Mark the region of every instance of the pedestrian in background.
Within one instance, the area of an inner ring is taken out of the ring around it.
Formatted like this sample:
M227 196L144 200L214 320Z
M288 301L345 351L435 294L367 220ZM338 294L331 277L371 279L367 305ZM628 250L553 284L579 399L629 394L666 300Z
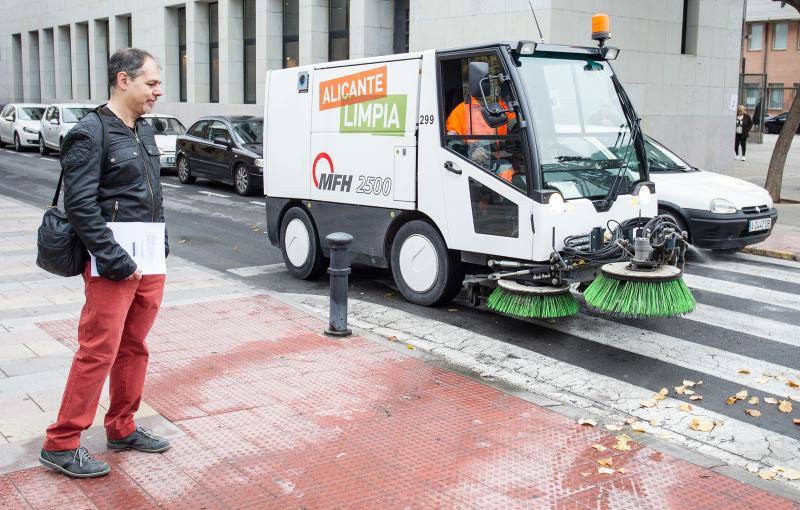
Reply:
M156 318L162 298L166 275L144 275L129 254L115 240L106 222L164 222L160 177L159 153L152 129L141 117L152 110L162 91L159 65L151 54L139 49L125 48L114 53L108 63L108 77L111 94L109 102L83 117L64 139L60 157L64 175L64 204L71 226L95 259L98 276L93 276L89 262L84 272L85 300L78 326L78 349L73 360L56 422L49 426L39 460L44 465L70 476L82 478L102 476L111 470L107 463L94 459L80 443L80 436L93 422L105 380L110 374L110 405L104 419L108 447L112 449L134 449L146 452L161 452L170 447L169 441L135 425L133 417L140 404L149 354L145 339ZM168 244L165 238L165 257L168 252Z
M737 160L746 161L746 140L749 136L749 132L753 125L752 119L746 111L744 105L739 105L738 108L736 120L735 147L735 159ZM741 145L741 158L739 155L739 149Z

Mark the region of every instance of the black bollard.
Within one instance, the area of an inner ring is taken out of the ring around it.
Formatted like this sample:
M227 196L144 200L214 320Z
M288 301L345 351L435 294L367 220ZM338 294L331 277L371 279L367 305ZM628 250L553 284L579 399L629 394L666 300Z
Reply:
M330 266L327 271L330 276L330 307L329 328L323 333L327 335L343 337L351 335L352 331L347 326L348 276L351 272L349 247L353 239L351 235L337 231L326 236L330 249Z

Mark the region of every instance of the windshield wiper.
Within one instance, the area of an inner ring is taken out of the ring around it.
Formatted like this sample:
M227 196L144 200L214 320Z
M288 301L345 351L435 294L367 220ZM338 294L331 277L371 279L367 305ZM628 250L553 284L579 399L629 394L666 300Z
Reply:
M637 137L640 133L639 125L638 123L639 119L631 117L628 121L630 125L630 142L627 146L625 156L621 159L622 163L608 192L603 200L603 207L608 209L616 196L617 190L623 174L628 168L632 149L634 158L636 154L635 144ZM621 85L614 74L611 78L616 93L626 115L627 116L633 109L626 97Z
M556 156L553 158L560 162L579 162L577 161L584 162L593 161L592 159L584 156L571 156L563 155L561 156Z

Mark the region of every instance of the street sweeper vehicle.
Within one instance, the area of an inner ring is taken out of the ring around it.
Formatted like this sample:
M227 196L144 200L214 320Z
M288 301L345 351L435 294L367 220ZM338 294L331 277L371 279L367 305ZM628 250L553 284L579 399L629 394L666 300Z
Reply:
M587 305L610 314L630 317L679 315L693 310L694 299L681 278L686 242L678 226L657 214L656 186L650 182L638 116L611 65L619 50L603 44L609 33L602 17L592 36L601 42L597 47L576 47L519 41L325 63L267 72L265 90L264 182L268 237L281 250L288 270L299 279L313 278L324 272L329 249L325 236L338 231L352 234L352 262L391 269L398 289L407 300L422 305L438 305L454 298L465 287L470 303L519 317L562 317L577 312L579 305L573 293L583 289Z

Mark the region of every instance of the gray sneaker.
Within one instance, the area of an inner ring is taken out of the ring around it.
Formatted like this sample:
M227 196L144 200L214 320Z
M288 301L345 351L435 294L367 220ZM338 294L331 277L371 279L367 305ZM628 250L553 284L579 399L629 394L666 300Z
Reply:
M144 427L137 427L135 431L128 436L118 440L107 440L107 448L116 450L133 449L144 452L151 453L157 453L165 451L171 447L170 443L168 439L157 436L152 433L152 430Z
M39 462L43 465L52 469L59 471L68 476L78 478L88 478L104 476L110 472L111 468L107 463L102 461L93 459L85 447L79 447L78 449L62 451L49 451L42 449L40 453Z

